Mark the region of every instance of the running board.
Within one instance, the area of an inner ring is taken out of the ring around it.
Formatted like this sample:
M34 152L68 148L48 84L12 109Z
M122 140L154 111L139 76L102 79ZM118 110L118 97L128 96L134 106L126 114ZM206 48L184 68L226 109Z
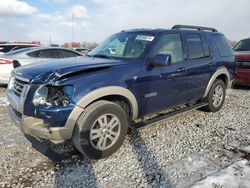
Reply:
M164 120L177 115L183 113L200 108L208 105L207 103L201 102L203 103L198 103L193 105L181 108L172 112L171 112L164 114L158 116L148 120L139 122L132 125L132 127L136 128L137 129L141 129L145 127L146 126L152 125L159 122L164 121Z

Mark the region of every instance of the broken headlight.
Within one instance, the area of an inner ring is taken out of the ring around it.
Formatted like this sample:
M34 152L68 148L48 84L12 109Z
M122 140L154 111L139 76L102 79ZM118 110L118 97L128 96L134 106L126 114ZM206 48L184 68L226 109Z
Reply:
M33 103L35 106L42 105L64 106L65 106L70 103L74 91L74 87L72 86L63 86L65 87L51 86L41 85L36 91L33 98Z

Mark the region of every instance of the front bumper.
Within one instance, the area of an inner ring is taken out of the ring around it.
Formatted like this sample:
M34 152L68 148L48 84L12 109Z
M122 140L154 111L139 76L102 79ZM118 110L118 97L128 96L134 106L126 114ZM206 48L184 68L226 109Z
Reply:
M237 68L236 73L233 80L233 84L236 85L250 85L250 69L238 69Z
M9 77L5 77L5 75L0 75L0 85L7 85L9 82Z
M12 119L15 123L21 130L24 134L33 136L38 139L42 138L50 141L54 143L60 143L65 141L71 139L73 133L74 127L78 118L83 111L83 109L77 106L73 107L72 105L73 111L69 114L71 115L65 114L65 118L62 112L67 109L45 109L45 110L41 108L33 109L29 100L33 94L31 87L29 85L25 85L22 92L21 96L17 96L15 92L8 88L7 93L8 98L9 102L9 114ZM68 120L63 125L65 126L56 126L60 119L64 119ZM37 116L30 115L26 111L32 111Z
M9 114L12 119L15 123L21 130L24 134L27 134L37 138L38 139L42 138L45 139L49 140L54 143L60 143L65 141L69 139L71 139L72 133L70 129L66 127L51 127L47 124L45 124L43 120L37 118L26 116L23 115L16 110L10 105L9 106Z
M1 64L0 67L0 85L7 85L9 82L10 77L11 73L11 72L13 69L13 65L11 64L7 64L5 65Z

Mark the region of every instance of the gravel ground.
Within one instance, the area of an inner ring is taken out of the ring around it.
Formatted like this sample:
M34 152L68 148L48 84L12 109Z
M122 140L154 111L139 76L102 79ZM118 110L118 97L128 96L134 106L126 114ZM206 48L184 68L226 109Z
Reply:
M31 144L26 140L20 131L10 120L7 113L7 103L4 89L0 87L0 181L0 187L114 187L189 187L197 181L242 159L250 160L250 154L240 149L250 145L250 88L243 88L235 90L231 89L227 90L227 97L223 109L216 113L207 113L196 110L172 118L160 123L156 126L151 126L139 131L131 131L128 135L123 145L120 150L110 157L99 161L91 160L80 155L73 155L67 159L57 163L53 162L32 148Z

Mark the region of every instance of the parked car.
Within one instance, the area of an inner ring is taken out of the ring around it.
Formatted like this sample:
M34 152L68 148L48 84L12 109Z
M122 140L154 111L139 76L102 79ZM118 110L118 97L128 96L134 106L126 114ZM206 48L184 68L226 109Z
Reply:
M7 53L1 56L0 57L0 84L8 84L11 73L12 70L17 67L21 65L31 64L32 63L36 63L52 59L56 59L74 57L78 57L83 55L73 50L71 50L62 48L46 47L38 47L34 48L26 48L13 51Z
M50 61L42 64L34 64L21 67L14 70L7 92L9 103L9 114L25 134L35 138L48 140L54 143L61 143L71 139L77 149L83 154L96 159L108 157L121 147L127 132L128 126L139 128L189 110L200 108L210 112L216 112L222 108L225 98L226 88L231 82L233 77L235 57L231 48L223 35L213 28L177 25L170 29L140 29L124 31L113 35L88 54L89 57L83 58ZM110 47L115 48L114 53L110 53ZM152 116L146 116L150 114L156 114Z
M24 48L38 47L42 45L30 44L17 44L13 43L15 44L0 44L0 55L3 55L5 53L16 50Z
M242 40L238 43L237 43L233 49L236 57L236 65L235 70L236 68L236 73L234 77L233 84L234 85L246 85L250 86L250 38Z

